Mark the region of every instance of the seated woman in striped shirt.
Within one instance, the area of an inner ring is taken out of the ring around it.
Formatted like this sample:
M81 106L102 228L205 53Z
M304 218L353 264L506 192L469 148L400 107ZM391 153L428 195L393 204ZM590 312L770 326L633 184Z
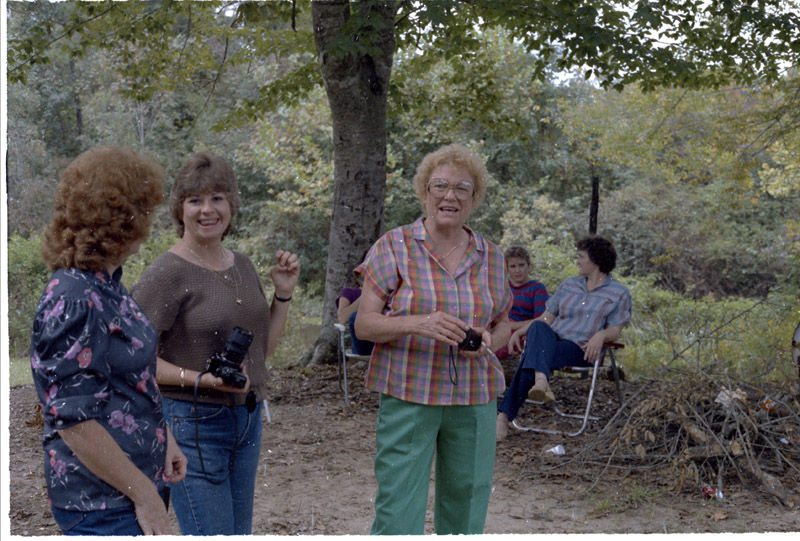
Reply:
M616 264L616 252L611 242L599 236L589 236L576 243L579 275L567 279L561 283L553 296L548 299L545 312L529 324L514 331L509 341L509 351L513 353L521 352L519 367L500 404L497 420L497 441L504 439L508 429L508 423L514 419L526 396L537 401L552 402L555 398L547 382L552 370L566 366L590 366L601 353L604 342L616 340L631 316L631 297L629 291L610 274Z

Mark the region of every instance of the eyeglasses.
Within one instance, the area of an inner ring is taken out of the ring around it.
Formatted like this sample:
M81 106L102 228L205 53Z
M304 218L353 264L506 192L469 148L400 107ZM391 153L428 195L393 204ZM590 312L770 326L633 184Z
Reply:
M454 184L451 183L444 179L431 179L428 184L428 191L435 196L442 197L446 195L448 191L452 189L456 197L461 200L470 199L474 193L474 187L472 183L465 181L460 181Z

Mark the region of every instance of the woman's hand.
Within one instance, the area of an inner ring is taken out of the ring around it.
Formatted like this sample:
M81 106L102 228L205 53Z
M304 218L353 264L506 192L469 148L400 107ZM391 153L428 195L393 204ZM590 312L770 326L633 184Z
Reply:
M100 479L121 492L133 502L138 523L146 535L172 534L167 511L152 479L142 473L119 446L107 430L93 419L57 431L65 444L69 447L81 463Z
M414 318L412 322L412 333L444 342L453 346L457 346L466 336L466 332L468 325L456 317L444 312L437 311L426 315L408 316Z
M387 316L382 313L385 302L369 288L365 288L362 292L359 308L356 313L355 330L359 338L377 343L389 342L408 335L416 335L433 339L447 344L451 346L457 346L466 336L466 331L469 327L466 323L456 317L441 311L436 311L428 314Z
M591 363L598 359L602 352L602 349L605 342L612 342L618 339L625 324L618 325L609 327L594 334L583 348L585 352L584 356L584 360Z
M242 372L247 378L244 387L240 388L225 384L222 378L217 377L212 374L207 372L202 375L199 386L203 388L208 388L224 392L241 393L247 393L250 388L250 383L249 376L247 376L245 367L243 367Z
M527 326L516 329L513 333L512 333L508 343L508 351L513 354L520 354L523 350L526 336L527 332Z
M592 336L584 347L584 360L590 363L595 362L601 354L604 342L605 342L605 331L599 331Z
M487 350L491 349L492 341L492 337L490 331L482 327L474 327L473 329L480 334L481 334L482 340L479 350L471 351L459 349L459 353L464 357L469 358L476 358L484 355Z
M291 252L282 250L276 252L277 263L270 271L270 276L272 280L276 294L281 297L286 298L291 297L293 291L298 281L300 272L300 268L297 255Z
M134 501L135 514L139 525L142 530L144 535L171 535L173 534L166 509L162 500L156 492L154 497L145 498L139 501Z
M166 454L164 468L164 480L171 483L178 482L185 478L188 461L180 449L168 425L166 428Z

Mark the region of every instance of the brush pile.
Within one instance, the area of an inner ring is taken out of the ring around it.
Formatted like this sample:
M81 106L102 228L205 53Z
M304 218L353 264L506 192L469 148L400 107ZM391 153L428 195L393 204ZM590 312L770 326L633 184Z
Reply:
M722 490L735 484L756 485L789 508L800 503L800 389L797 382L763 385L749 384L699 370L680 375L668 381L654 380L643 382L614 415L605 418L604 425L587 433L573 462L602 463L597 472L608 468L646 470L657 474L662 483L675 490L682 491L708 485Z

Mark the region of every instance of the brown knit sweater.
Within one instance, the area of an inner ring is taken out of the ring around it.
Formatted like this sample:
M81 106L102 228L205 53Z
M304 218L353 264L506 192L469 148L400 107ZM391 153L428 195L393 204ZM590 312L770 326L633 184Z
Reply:
M191 263L171 252L166 252L157 258L131 289L131 295L160 332L158 356L180 367L200 371L206 369L208 359L216 352L222 352L232 327L239 326L254 333L254 339L244 360L251 385L259 401L266 398L266 355L269 320L269 306L254 266L245 255L234 252L234 265L223 271L213 271ZM232 394L238 406L244 403L246 395L199 388L197 402L228 405ZM184 387L161 385L162 396L178 400L193 401L193 380Z

